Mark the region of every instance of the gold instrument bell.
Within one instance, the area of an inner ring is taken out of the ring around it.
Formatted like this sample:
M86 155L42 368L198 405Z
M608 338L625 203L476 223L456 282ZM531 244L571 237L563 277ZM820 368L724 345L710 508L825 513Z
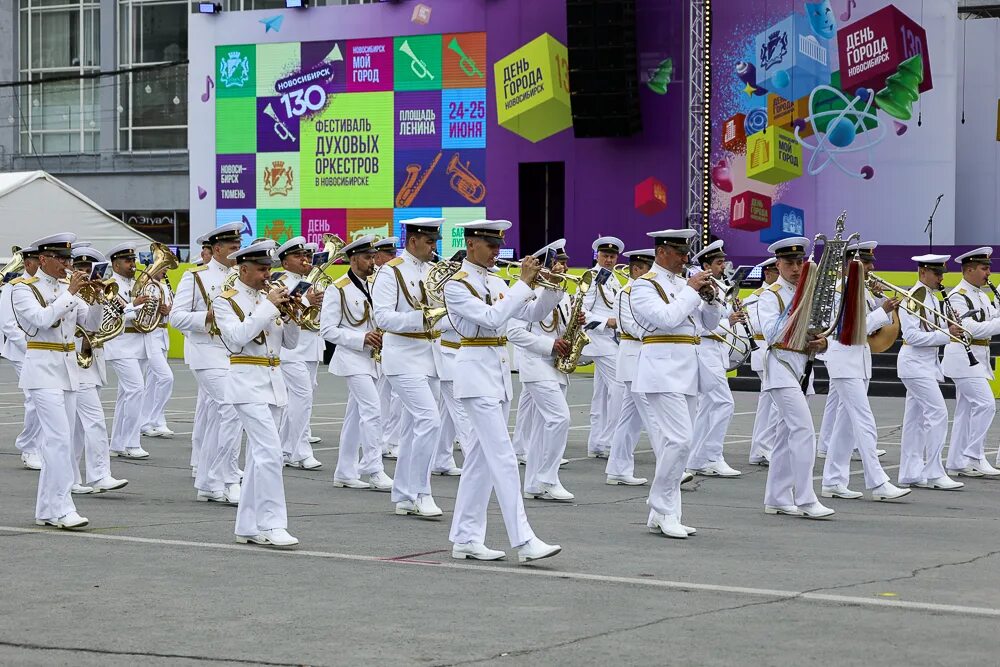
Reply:
M160 326L163 317L160 311L160 306L163 301L164 293L163 286L151 277L163 271L173 269L178 266L178 259L165 244L155 242L150 245L150 249L153 254L153 262L139 275L134 284L130 296L134 298L145 295L150 299L142 305L133 322L133 327L142 333L149 333L155 330Z

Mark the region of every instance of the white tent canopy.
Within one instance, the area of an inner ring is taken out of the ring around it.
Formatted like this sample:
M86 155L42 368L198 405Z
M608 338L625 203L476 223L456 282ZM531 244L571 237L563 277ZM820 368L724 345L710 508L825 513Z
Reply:
M134 242L143 247L153 241L149 237L135 230L83 194L44 171L0 173L0 256L9 256L11 245L24 246L39 238L62 232L76 233L80 239L91 242L96 249L103 251L121 242Z

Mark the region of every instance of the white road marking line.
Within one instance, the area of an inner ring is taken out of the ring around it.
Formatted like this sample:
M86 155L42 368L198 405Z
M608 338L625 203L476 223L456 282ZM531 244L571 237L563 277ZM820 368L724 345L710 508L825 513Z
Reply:
M308 550L272 550L233 544L215 543L53 530L36 528L0 526L0 531L16 533L30 533L61 538L78 538L153 545L239 552L249 555L272 555L280 557L308 557L396 566L423 567L484 574L542 578L611 584L620 584L655 589L741 595L783 601L802 601L861 607L874 607L955 615L1000 618L1000 608L981 607L829 594L813 592L758 588L594 574L570 571L539 569L528 567L496 567L448 562L430 562L399 560L390 560L388 556L376 556Z

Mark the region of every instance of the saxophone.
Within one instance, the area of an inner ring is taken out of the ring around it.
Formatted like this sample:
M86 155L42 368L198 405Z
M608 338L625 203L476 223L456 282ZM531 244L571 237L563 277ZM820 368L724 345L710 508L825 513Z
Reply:
M565 374L574 372L582 355L583 350L590 341L584 327L579 323L580 315L583 311L584 300L593 280L593 273L589 271L584 274L572 299L570 312L563 338L570 342L571 350L568 356L556 358L554 365L557 370Z

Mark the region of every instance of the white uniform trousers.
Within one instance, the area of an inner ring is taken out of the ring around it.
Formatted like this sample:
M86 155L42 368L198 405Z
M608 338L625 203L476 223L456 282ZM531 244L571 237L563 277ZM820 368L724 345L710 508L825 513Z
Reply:
M461 444L469 441L471 428L468 423L468 418L460 401L454 397L453 381L439 381L438 409L441 417L441 425L438 446L432 462L432 471L440 471L449 469L457 466L454 456L454 444L456 440Z
M953 378L956 388L956 403L951 440L946 465L949 470L957 470L965 467L973 462L985 459L985 439L996 412L996 401L986 378L976 377L974 378Z
M533 421L537 415L530 393L525 391L523 383L518 399L517 412L514 431L512 439L512 443L516 456L527 456L528 443L531 436L533 425Z
M672 516L680 520L682 516L680 486L690 451L694 417L697 409L697 397L674 392L668 393L643 393L648 407L647 423L656 461L654 477L647 502L651 512Z
M709 463L723 460L723 447L726 433L734 411L734 401L724 369L715 368L699 363L699 394L697 411L694 420L694 432L691 451L686 466L691 469L705 468Z
M207 414L202 438L201 453L194 485L196 489L207 492L224 491L227 484L238 483L240 479L237 470L237 465L242 436L241 421L233 405L226 402L224 388L227 381L228 369L202 369L193 371L198 385L205 393L205 410Z
M817 442L817 451L826 454L830 448L832 440L835 436L835 427L840 408L841 402L838 387L831 378Z
M214 419L214 415L210 415L206 407L207 403L206 393L196 382L197 388L196 401L193 422L192 435L191 437L192 449L190 460L191 467L197 468L200 461L201 448L204 437L204 432L207 427L207 422L210 417Z
M74 475L76 483L94 483L110 475L110 450L104 409L96 386L82 385L76 394L77 407L73 440L74 460ZM80 462L85 453L86 474L85 478L81 478L79 470Z
M770 459L775 441L778 417L770 392L760 391L758 398L757 409L753 429L751 447L749 456L750 460L758 460L762 458ZM758 375L763 387L763 372L757 371Z
M485 543L488 510L490 496L495 491L511 546L518 547L535 537L527 519L520 490L518 464L507 429L509 402L495 398L461 398L470 422L473 437L468 444L463 443L464 465L458 489L449 540L456 544L471 542Z
M24 389L24 426L22 431L15 440L15 446L21 452L27 454L37 453L39 440L42 432L34 404L28 391ZM8 360L14 368L19 380L23 361L19 360Z
M41 436L38 442L38 452L42 459L42 469L39 476L35 515L38 520L53 520L77 510L70 494L75 476L73 470L73 432L76 421L77 392L46 388L27 390L36 408L41 427Z
M588 439L588 452L605 452L609 451L623 400L624 384L616 379L616 356L593 357L594 366L593 393L590 414L590 433Z
M283 470L282 450L277 425L281 418L282 408L264 403L252 403L232 405L248 435L246 467L236 519L236 534L245 536L256 535L262 531L277 528L287 528L287 514L282 474Z
M150 428L158 426L166 426L165 409L172 392L174 380L173 374L167 359L167 350L161 352L154 352L152 356L145 360L139 360L146 380L142 406L141 427Z
M391 498L392 502L415 501L419 495L431 494L430 474L432 461L437 448L441 421L437 408L438 378L424 375L390 375L389 381L405 412L401 420L401 435Z
M769 390L779 415L777 436L768 472L764 504L773 506L806 505L818 502L813 487L812 475L816 449L815 430L805 395L799 388L782 387Z
M302 461L313 456L313 449L308 441L309 427L313 405L313 400L315 383L314 368L318 366L318 361L282 361L280 366L288 393L288 400L279 429L283 452L293 462Z
M839 409L836 414L824 467L822 484L826 486L847 485L849 481L851 457L854 447L861 453L866 489L873 489L890 480L881 465L876 450L878 437L876 424L867 395L868 381L858 378L831 378L830 383L837 390Z
M382 448L381 405L374 380L370 375L353 375L344 377L348 388L348 399L339 444L338 460L334 475L335 481L346 481L358 479L363 475L369 475L383 471Z
M382 426L382 452L387 453L390 446L399 446L400 422L403 411L398 398L388 381L387 376L381 375L376 382L379 393L381 406Z
M648 410L645 396L632 392L632 382L625 381L621 411L615 430L612 442L612 446L605 471L607 475L634 476L634 452L642 431L646 426L644 420Z
M535 412L527 446L527 460L524 479L524 492L535 493L541 492L541 484L560 485L559 474L560 463L566 448L571 417L567 402L566 395L568 385L561 385L556 381L523 382L522 390L530 393Z
M112 451L121 452L128 448L140 448L140 431L145 387L139 359L118 359L105 362L116 372L118 380L118 390L113 422L110 447Z
M901 441L901 455L898 481L902 484L911 484L945 476L946 472L941 460L948 432L948 410L938 382L935 378L901 378L907 391L905 400Z

